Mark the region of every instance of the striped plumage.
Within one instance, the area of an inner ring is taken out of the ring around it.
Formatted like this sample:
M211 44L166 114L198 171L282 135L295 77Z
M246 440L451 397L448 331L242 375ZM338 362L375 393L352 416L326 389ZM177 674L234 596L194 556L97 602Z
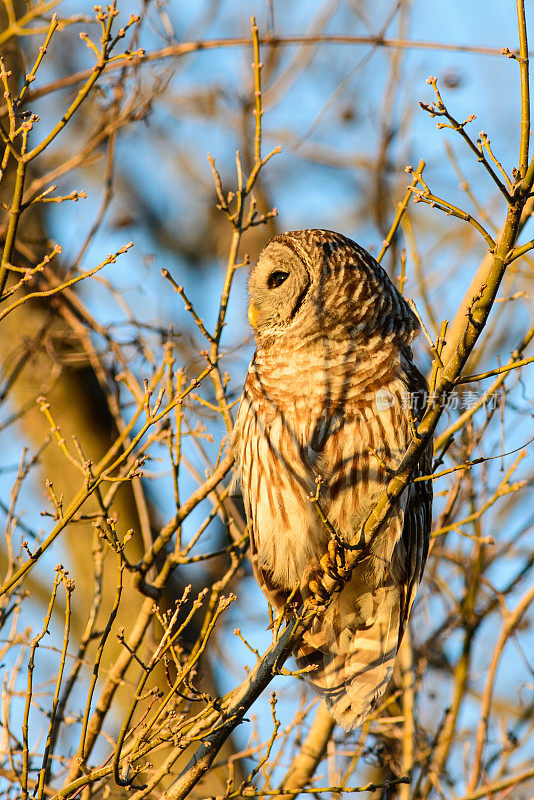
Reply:
M358 529L406 449L413 433L409 407L422 398L426 382L413 364L409 345L419 327L413 312L374 259L354 242L331 231L307 230L278 235L270 241L251 273L249 316L256 328L257 348L249 369L235 430L234 447L251 534L254 572L264 593L278 612L296 586L305 597L307 584L320 570L319 561L326 551L330 535L310 497L318 488L321 507L341 539L350 540ZM296 654L298 666L314 665L308 681L326 700L336 720L348 730L364 721L391 678L396 650L425 565L430 525L431 483L411 483L370 546L370 554L355 568L353 575L304 637ZM423 475L431 471L429 450L419 465Z

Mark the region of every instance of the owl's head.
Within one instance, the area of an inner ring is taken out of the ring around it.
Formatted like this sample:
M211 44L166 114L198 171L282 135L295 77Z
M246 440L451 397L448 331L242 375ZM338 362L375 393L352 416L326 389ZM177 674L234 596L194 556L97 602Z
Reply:
M275 329L288 326L298 315L302 305L310 302L308 297L313 281L313 270L304 252L289 233L281 236L274 237L264 249L251 272L249 280L249 306L248 315L250 323L256 330Z
M249 319L259 339L291 331L301 337L323 331L327 336L369 336L378 332L384 337L408 344L419 329L418 321L407 303L393 285L385 272L370 254L350 239L332 231L320 230L304 230L285 233L274 237L265 247L250 274L249 283Z

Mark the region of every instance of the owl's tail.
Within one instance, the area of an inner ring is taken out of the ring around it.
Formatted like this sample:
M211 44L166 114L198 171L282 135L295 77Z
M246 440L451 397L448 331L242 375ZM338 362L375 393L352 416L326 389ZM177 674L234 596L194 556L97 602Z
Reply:
M311 665L315 668L309 673L309 683L325 700L335 720L347 731L362 724L383 694L392 675L398 644L400 599L398 587L392 582L369 591L353 578L343 589L317 621L313 628L305 634L301 645L295 653L299 669Z

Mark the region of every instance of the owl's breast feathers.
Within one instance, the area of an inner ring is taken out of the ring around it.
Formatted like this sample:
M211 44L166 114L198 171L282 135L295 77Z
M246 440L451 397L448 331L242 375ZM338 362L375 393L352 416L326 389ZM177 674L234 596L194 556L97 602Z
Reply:
M424 380L396 348L386 355L379 342L367 348L364 358L348 344L329 353L327 339L320 348L306 349L288 355L277 348L257 352L250 366L236 426L235 448L258 567L273 586L290 592L298 583L313 560L321 557L328 544L329 534L311 499L318 489L321 506L340 535L350 540L371 509L374 501L388 479L387 470L397 466L410 440L411 430L408 407L411 393L424 387ZM402 533L402 503L387 529L379 535L372 549L378 562L371 567L377 579L391 560L394 548Z

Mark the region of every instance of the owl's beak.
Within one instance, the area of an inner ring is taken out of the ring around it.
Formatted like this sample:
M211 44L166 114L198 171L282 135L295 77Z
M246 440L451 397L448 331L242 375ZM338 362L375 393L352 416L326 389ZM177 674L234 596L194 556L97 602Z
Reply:
M258 309L251 300L248 309L248 318L250 323L253 328L257 328L258 313Z

